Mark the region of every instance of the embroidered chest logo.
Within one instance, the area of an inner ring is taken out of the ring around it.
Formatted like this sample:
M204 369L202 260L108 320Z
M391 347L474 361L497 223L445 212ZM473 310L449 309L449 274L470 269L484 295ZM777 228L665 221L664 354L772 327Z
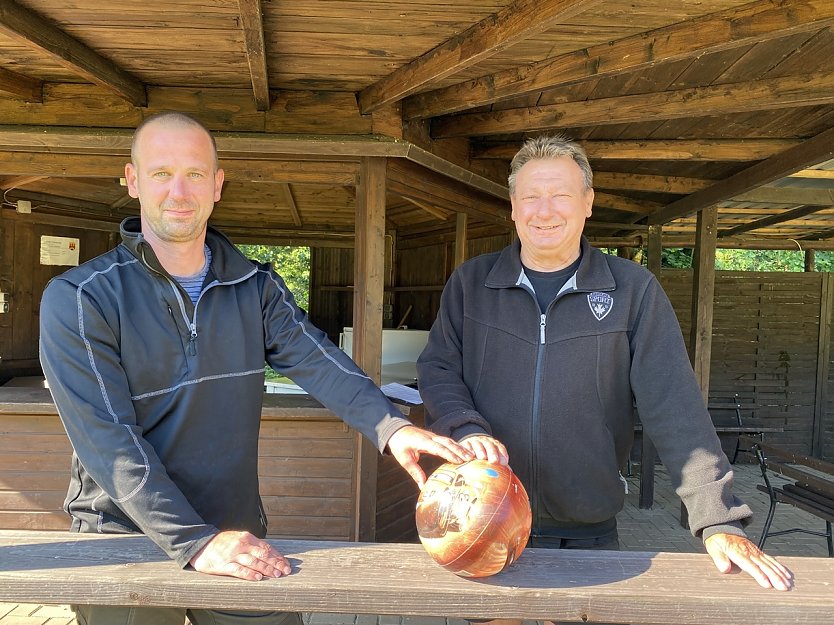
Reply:
M599 322L608 315L613 307L614 300L609 294L601 292L593 292L587 295L590 309Z

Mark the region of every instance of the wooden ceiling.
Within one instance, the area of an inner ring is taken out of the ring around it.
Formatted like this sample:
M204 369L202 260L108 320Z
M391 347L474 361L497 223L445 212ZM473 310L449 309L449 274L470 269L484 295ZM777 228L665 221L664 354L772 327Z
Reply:
M353 236L356 182L363 158L387 158L388 226L413 244L455 236L456 214L467 214L471 237L511 229L506 191L507 164L525 137L558 131L583 142L594 168L597 199L585 232L600 245L639 245L650 225L663 225L664 245L692 245L697 210L717 205L719 246L834 248L834 7L833 0L701 0L692 3L663 0L407 0L199 0L125 2L121 0L1 0L0 5L0 187L3 193L2 217L110 227L139 208L120 183L132 129L148 114L169 108L192 112L216 131L227 183L212 220L241 240L350 246ZM17 212L20 201L32 203L32 215Z

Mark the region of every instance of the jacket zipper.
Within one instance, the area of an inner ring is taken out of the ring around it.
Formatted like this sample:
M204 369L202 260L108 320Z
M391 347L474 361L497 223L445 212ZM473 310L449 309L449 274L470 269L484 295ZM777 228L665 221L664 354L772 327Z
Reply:
M533 529L540 527L542 505L540 491L537 485L539 478L538 468L539 464L538 455L537 434L540 426L541 418L540 412L541 408L541 389L543 362L546 332L546 314L540 314L540 338L537 350L534 380L532 414L532 421L530 434L531 438L531 488L533 495L532 509L533 515Z

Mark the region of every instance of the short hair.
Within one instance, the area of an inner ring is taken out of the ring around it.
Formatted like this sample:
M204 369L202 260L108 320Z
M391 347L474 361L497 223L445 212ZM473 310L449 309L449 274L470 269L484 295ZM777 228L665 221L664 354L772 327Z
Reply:
M210 130L200 121L196 118L186 113L175 111L166 111L154 114L144 119L135 129L131 146L131 159L135 166L138 157L136 156L138 139L143 129L150 124L157 122L174 126L178 126L195 127L203 130L210 139L213 151L215 169L219 169L219 162L216 141Z
M561 157L569 157L574 160L582 172L586 191L593 188L593 174L584 149L577 143L562 135L543 135L538 137L526 140L520 149L512 159L508 183L510 196L514 195L517 175L520 169L527 163L533 160L542 160L555 159Z

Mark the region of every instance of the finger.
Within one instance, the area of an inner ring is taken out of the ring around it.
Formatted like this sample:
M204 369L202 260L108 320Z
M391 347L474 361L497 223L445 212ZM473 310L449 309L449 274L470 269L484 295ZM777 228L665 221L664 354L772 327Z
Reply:
M396 459L399 463L409 474L418 486L419 489L422 489L426 480L425 474L420 466L411 454L394 454Z
M475 438L470 438L462 442L463 445L472 452L474 459L483 460L488 460L488 452L481 439Z
M452 463L460 463L472 459L470 450L451 440L445 437L435 437L431 438L426 438L424 448L419 450L428 453L438 456Z
M291 574L291 567L286 559L277 552L270 548L265 550L261 549L256 552L241 554L237 557L237 562L263 577L271 577L276 578Z
M710 541L706 543L707 550L713 561L717 569L722 573L729 573L732 568L732 562L722 549L714 547Z

